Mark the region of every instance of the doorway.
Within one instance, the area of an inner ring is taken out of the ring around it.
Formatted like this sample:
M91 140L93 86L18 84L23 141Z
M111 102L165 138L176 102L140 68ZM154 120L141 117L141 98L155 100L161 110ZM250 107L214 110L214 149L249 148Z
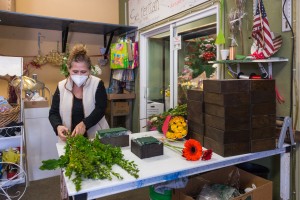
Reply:
M214 5L204 10L189 15L180 19L142 33L140 35L140 101L140 132L147 131L147 118L152 115L161 113L180 104L186 103L186 90L195 87L201 87L202 80L218 74L218 70L209 65L203 58L204 48L209 45L215 46L211 51L215 56L210 59L216 59L218 52L218 47L214 45L215 36L218 30L218 5ZM174 38L180 38L180 44L181 48L178 48L178 44L174 42ZM210 57L207 54L204 58Z

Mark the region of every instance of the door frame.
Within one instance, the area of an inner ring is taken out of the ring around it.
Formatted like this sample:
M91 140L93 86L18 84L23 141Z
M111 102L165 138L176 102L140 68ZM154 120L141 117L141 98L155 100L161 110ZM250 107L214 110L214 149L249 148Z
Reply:
M170 101L170 107L172 108L177 105L177 95L178 89L177 87L178 81L175 75L178 74L178 67L177 69L178 61L177 59L178 51L173 49L173 42L174 32L176 35L176 27L207 17L212 15L216 15L216 28L218 34L220 27L220 21L219 4L217 3L210 7L197 12L192 13L186 16L176 20L171 21L167 23L151 29L140 33L140 107L139 111L140 119L140 132L146 132L147 118L147 78L148 70L147 66L148 60L148 47L149 37L165 32L170 31L170 94L171 92ZM218 66L216 74L219 79L220 76L220 70ZM217 58L219 57L218 46L217 44Z

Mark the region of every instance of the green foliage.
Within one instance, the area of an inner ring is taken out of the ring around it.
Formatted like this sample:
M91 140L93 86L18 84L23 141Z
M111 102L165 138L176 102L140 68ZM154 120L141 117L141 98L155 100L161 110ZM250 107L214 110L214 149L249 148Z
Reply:
M53 170L59 168L65 168L65 175L71 179L72 174L76 176L72 180L76 187L77 191L81 189L81 183L84 178L95 179L107 179L111 180L113 175L119 179L124 179L121 175L117 173L112 171L112 166L116 164L122 168L135 178L139 177L138 173L139 171L136 164L132 161L125 160L121 150L121 148L103 144L97 138L91 141L84 137L80 135L75 137L68 138L66 143L65 150L65 154L61 156L58 160L51 159L51 160L42 161L43 165L39 168L42 170Z
M65 76L66 78L69 74L67 62L68 58L68 53L67 55L63 57L63 60L60 71L61 71L61 74Z
M183 73L186 73L186 69L188 68L192 70L192 78L195 78L204 72L206 72L206 77L208 78L213 74L215 70L212 66L212 64L208 64L208 61L215 60L216 58L216 52L215 39L211 37L206 36L206 37L197 38L192 42L190 42L187 48L187 53L185 57L185 67Z

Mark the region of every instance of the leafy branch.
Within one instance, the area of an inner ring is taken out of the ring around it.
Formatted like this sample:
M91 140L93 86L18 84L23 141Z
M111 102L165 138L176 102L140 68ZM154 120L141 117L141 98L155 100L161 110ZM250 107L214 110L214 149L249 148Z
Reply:
M125 160L120 147L113 147L109 145L102 144L97 138L91 141L84 137L80 135L81 136L72 137L68 138L66 143L65 150L65 154L58 159L44 160L40 169L43 170L53 170L59 168L65 168L65 175L70 178L74 173L75 177L72 180L76 187L77 191L81 189L81 183L84 178L95 179L105 179L112 180L113 175L114 176L119 179L123 179L123 177L118 173L112 171L112 166L116 164L122 168L135 178L139 177L138 173L139 171L136 164L133 161Z

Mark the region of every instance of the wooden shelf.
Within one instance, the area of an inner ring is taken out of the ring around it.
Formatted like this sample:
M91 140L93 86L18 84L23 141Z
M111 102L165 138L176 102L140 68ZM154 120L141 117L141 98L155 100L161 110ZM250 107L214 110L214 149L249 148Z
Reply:
M138 27L131 26L127 26L116 24L112 24L97 22L91 22L87 21L70 19L50 17L40 16L36 15L32 15L14 12L5 11L1 10L0 13L0 21L1 19L0 25L14 26L19 27L36 28L41 29L54 30L63 31L67 27L69 28L69 32L79 32L83 33L102 34L104 35L113 32L117 35L120 35L134 30Z
M254 63L258 64L258 66L262 74L266 74L264 75L269 78L272 77L272 63L281 62L287 62L288 60L288 59L280 57L270 57L272 58L264 59L260 59L254 60L250 59L236 60L224 60L210 61L207 63L214 64L225 64L228 70L237 77L238 77L239 74L241 70L240 65L243 64L249 64ZM231 68L232 65L236 65L237 67L236 72ZM267 63L268 69L268 71L264 68L263 63Z
M126 94L107 94L107 99L110 100L115 100L130 99L135 99L135 95L136 97L135 93L130 93Z
M106 47L105 55L107 55L110 44L114 35L121 35L130 32L135 31L138 27L131 26L127 26L116 24L111 24L98 22L94 22L79 20L60 18L40 16L36 15L32 15L21 13L5 11L0 11L0 25L31 28L54 30L62 31L62 52L65 52L69 32L77 32L84 33L99 34L104 35L104 47ZM106 35L110 35L109 40L107 45Z
M250 59L236 60L224 60L210 61L207 63L214 64L232 64L249 63L266 63L283 62L287 62L288 60L288 59L280 57L272 57L268 59L260 59L254 60Z

